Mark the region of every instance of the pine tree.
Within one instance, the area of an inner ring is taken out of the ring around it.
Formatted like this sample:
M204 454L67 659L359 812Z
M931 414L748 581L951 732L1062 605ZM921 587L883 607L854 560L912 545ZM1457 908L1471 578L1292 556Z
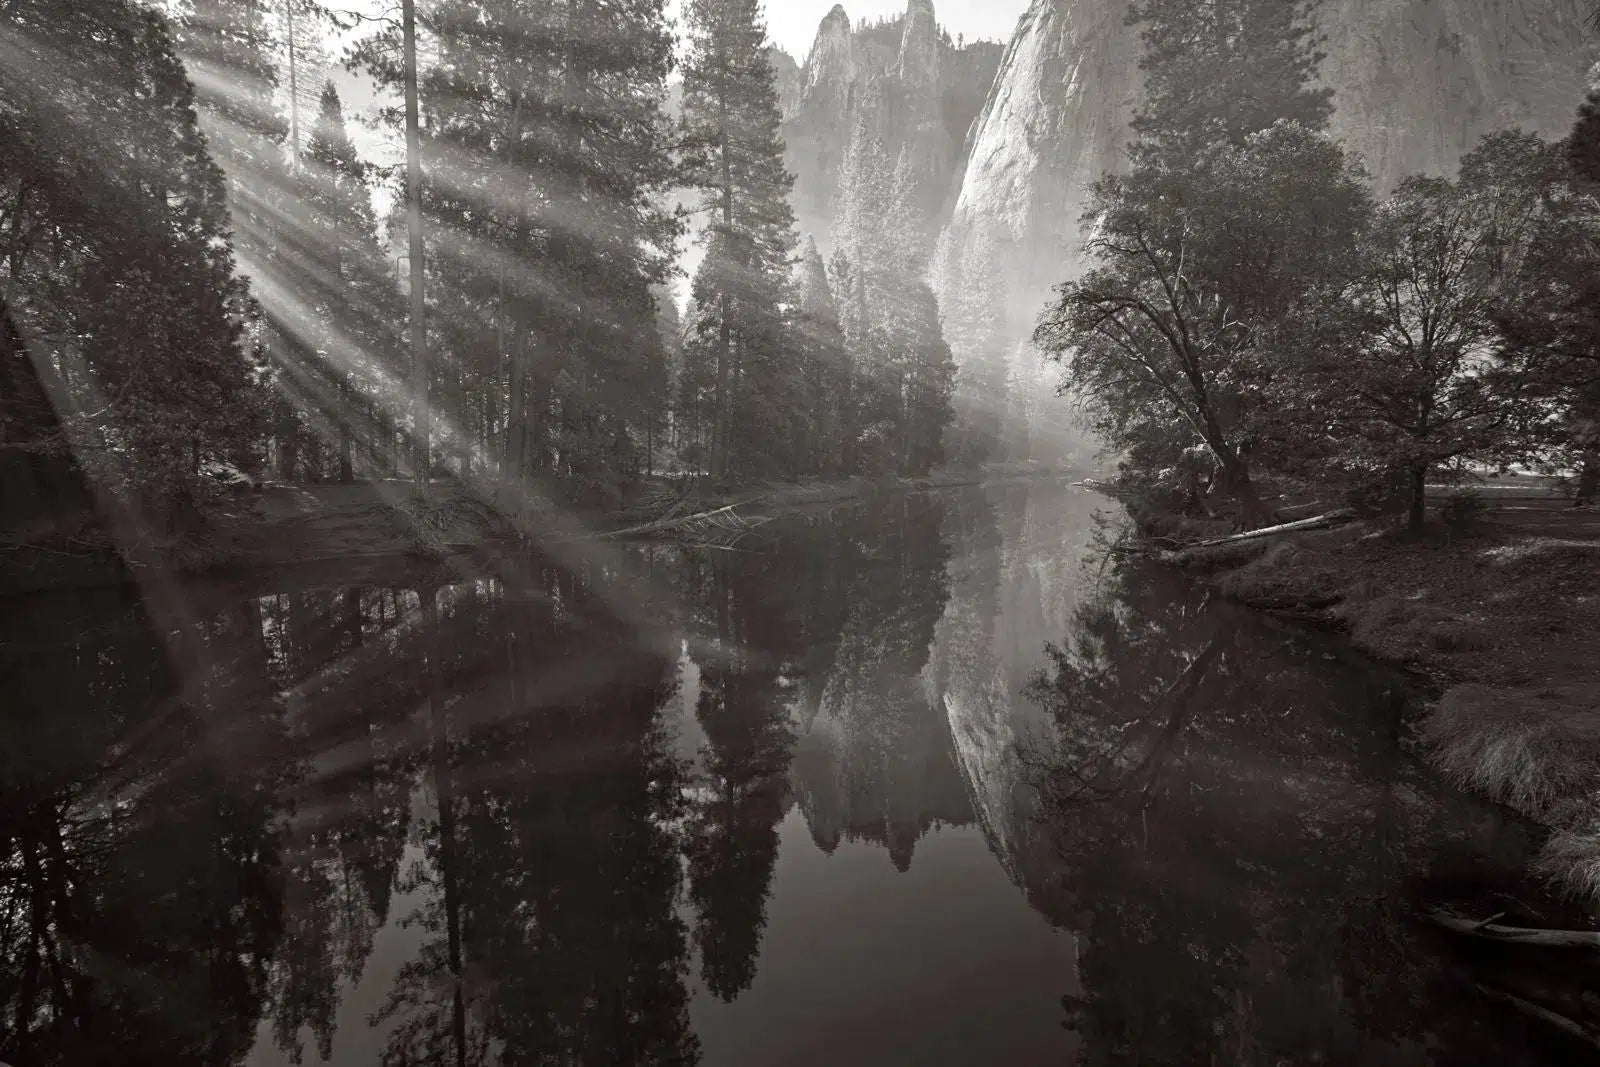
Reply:
M692 0L687 11L690 51L684 72L684 139L689 184L703 193L703 207L710 217L705 261L695 278L694 296L699 318L689 326L701 339L714 340L716 362L713 388L710 469L717 478L749 473L753 466L773 464L771 438L762 431L774 413L767 407L778 397L780 366L785 357L784 311L794 224L789 202L793 177L784 170L779 110L773 72L766 48L766 30L758 0Z
M1137 136L1134 159L1161 158L1180 165L1214 143L1242 145L1247 137L1285 118L1313 130L1323 129L1332 112L1331 89L1314 87L1316 69L1322 58L1314 20L1323 0L1139 0L1129 9L1128 22L1141 27L1143 54L1140 65L1145 74L1144 98L1132 123Z
M1591 182L1600 183L1600 69L1597 69L1594 79L1583 102L1579 106L1578 115L1566 143L1569 165L1575 174Z
M330 11L315 0L279 0L282 36L282 45L279 66L284 72L286 84L282 85L285 107L288 113L288 142L292 161L298 159L305 145L307 131L303 116L314 115L321 105L320 93L327 80L331 64L324 46L327 31L332 21Z
M267 270L272 246L284 223L284 194L290 189L283 146L289 128L277 105L278 72L273 56L277 45L271 31L271 14L260 0L193 0L192 10L183 28L182 52L195 80L202 124L217 161L227 179L230 207L243 270L247 273Z
M276 393L273 427L279 477L293 479L305 466L320 474L314 442L304 431L305 415L296 399L305 389L299 381L315 356L305 335L302 311L293 304L290 274L296 266L284 255L295 223L294 180L284 146L289 126L277 106L278 75L272 13L261 0L194 0L182 28L182 54L196 81L201 123L225 177L239 270L245 275L262 310L257 340L272 358Z
M446 430L465 466L476 440L515 478L543 469L600 483L636 471L651 427L659 424L661 348L651 287L665 280L679 223L661 204L672 175L667 123L659 110L672 53L661 0L634 0L608 5L582 0L558 7L541 0L443 0L422 12L433 62L420 81L431 163L421 191L430 237L426 263L430 326L443 359L434 369L434 387L450 398ZM355 56L382 84L398 87L404 77L393 32L365 42Z
M844 469L843 446L845 423L845 406L849 393L851 368L848 361L839 310L830 287L826 269L814 240L808 238L799 268L797 314L794 326L797 352L805 372L803 399L808 416L806 429L811 451L806 469L814 473L835 473Z
M318 111L297 182L299 223L283 258L290 266L297 304L316 319L305 339L315 358L302 368L296 384L304 407L315 411L337 440L337 475L344 482L354 477L356 439L366 443L374 467L387 466L388 428L383 403L389 384L403 379L397 326L404 314L378 235L367 186L368 169L348 135L338 93L329 81L320 94Z
M909 191L914 179L906 157L891 165L881 140L863 127L857 130L845 161L839 217L834 226L840 278L850 295L842 318L850 361L856 369L850 404L856 465L878 472L921 473L943 460L942 439L948 415L955 366L942 336L936 299L920 274L919 229Z
M950 461L970 466L1003 456L1000 437L1002 418L1007 411L1009 390L1005 322L1006 300L993 238L986 232L974 235L964 250L951 245L942 248L934 263L934 274L940 278L939 290L953 297L943 310L942 327L960 371L954 389Z
M659 451L670 444L674 426L672 418L678 381L681 375L682 320L673 291L665 283L651 287L656 304L656 331L659 344L652 344L647 353L644 387L644 452L647 476L654 472Z
M193 93L165 19L128 0L89 0L64 7L46 0L16 0L3 13L15 51L0 68L0 237L4 242L4 304L54 381L67 412L70 436L90 474L169 506L193 491L193 479L213 459L253 468L262 425L258 370L244 344L243 327L252 312L246 290L234 277L222 180L197 125Z

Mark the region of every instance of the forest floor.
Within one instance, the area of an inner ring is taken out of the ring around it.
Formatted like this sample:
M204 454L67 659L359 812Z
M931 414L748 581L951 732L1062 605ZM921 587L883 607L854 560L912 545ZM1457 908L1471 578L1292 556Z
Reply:
M1600 511L1572 509L1564 498L1543 484L1511 480L1479 490L1486 507L1475 521L1450 531L1437 519L1420 535L1397 533L1391 524L1362 523L1170 554L1174 561L1206 574L1226 597L1245 604L1344 631L1357 646L1379 659L1404 665L1427 678L1436 698L1415 725L1412 739L1432 762L1458 783L1511 806L1555 830L1540 859L1540 871L1591 904L1600 904Z

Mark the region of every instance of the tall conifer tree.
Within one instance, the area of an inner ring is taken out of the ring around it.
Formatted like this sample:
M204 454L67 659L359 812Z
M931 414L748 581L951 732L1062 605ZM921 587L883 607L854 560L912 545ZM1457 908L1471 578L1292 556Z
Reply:
M687 10L690 50L684 73L684 139L689 183L702 192L702 207L708 217L706 258L694 282L694 296L698 314L690 329L713 340L715 356L710 468L716 478L746 472L751 464L773 461L770 439L762 432L779 389L790 256L795 244L793 215L788 202L794 179L784 169L778 100L759 0L691 0Z
M8 251L0 278L6 307L38 360L50 370L68 410L68 429L91 474L130 484L158 503L171 501L211 459L251 465L261 429L259 378L241 333L251 311L246 290L234 277L222 180L197 125L193 93L165 18L127 0L86 0L63 7L47 0L16 0L3 11L11 48L0 70L0 239Z
M314 320L305 331L305 345L316 357L294 384L304 406L317 410L330 435L337 436L337 475L344 482L353 477L357 441L367 445L373 463L387 466L392 409L398 407L396 383L403 379L397 328L405 314L379 239L367 185L368 169L349 137L339 97L331 82L324 84L302 164L297 176L298 217L285 258L298 302Z
M473 440L498 443L491 451L512 477L545 470L593 481L641 469L644 446L659 418L660 390L652 387L663 359L651 287L665 280L679 221L661 205L673 175L666 120L659 109L673 55L662 0L634 0L602 6L597 0L441 0L419 12L432 60L420 84L430 162L422 193L430 237L426 263L431 324L443 364L434 368L434 387L450 398L448 428L464 465ZM356 57L383 83L397 88L405 77L393 31L364 43Z

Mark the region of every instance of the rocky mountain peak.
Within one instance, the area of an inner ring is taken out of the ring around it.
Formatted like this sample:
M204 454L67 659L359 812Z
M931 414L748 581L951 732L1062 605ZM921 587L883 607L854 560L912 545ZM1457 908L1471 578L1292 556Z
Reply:
M898 72L902 83L909 87L932 88L939 78L939 30L931 0L910 0L904 20L898 63Z
M1000 46L982 41L957 49L938 25L933 0L910 0L903 15L853 27L843 8L836 5L822 21L802 71L800 98L792 111L785 110L786 163L796 176L794 206L801 233L815 236L825 255L831 251L830 231L840 192L839 177L845 153L858 128L883 141L890 158L904 158L915 173L914 195L929 224L929 242L943 219L942 204L953 198L968 133L999 68Z
M854 79L853 36L849 17L841 5L835 5L820 23L818 31L804 65L804 91L808 95L818 91L830 92L831 88Z

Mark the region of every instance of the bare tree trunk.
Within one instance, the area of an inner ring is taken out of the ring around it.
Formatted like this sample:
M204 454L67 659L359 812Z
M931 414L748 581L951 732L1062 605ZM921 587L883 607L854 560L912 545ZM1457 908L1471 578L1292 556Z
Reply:
M300 159L299 103L297 87L297 56L294 17L294 7L296 0L285 0L286 35L289 78L289 98L291 137L291 168L298 170Z
M1408 473L1408 494L1409 498L1407 528L1413 532L1422 530L1425 522L1426 488L1426 478L1429 466L1425 463L1417 463L1410 467Z
M1590 449L1585 451L1582 458L1574 501L1574 507L1593 506L1600 491L1600 450Z
M430 466L429 450L430 418L428 390L429 374L425 332L425 271L420 152L420 131L416 35L415 0L402 0L402 24L406 121L407 210L410 266L410 339L413 361L413 391L415 476L420 486L428 485Z

